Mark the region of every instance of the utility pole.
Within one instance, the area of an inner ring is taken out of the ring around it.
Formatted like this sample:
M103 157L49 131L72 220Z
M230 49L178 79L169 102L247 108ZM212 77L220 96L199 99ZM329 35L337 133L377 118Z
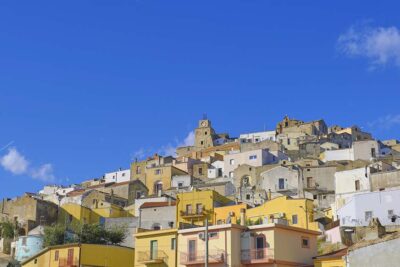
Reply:
M208 219L206 215L205 224L205 267L208 267L209 250L209 246L208 229Z

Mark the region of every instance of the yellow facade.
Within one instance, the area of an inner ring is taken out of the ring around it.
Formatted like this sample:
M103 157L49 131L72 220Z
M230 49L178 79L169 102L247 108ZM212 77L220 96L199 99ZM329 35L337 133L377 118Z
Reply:
M247 210L247 205L242 203L243 204L239 204L230 206L218 207L214 208L215 220L216 224L222 224L229 223L226 218L230 217L230 223L235 224L239 224L240 216L240 211L243 209Z
M154 266L154 267L169 266L176 266L177 246L177 229L166 229L168 230L148 231L139 232L135 234L135 267Z
M306 229L314 230L318 230L318 223L313 221L313 213L314 205L312 200L306 199L293 199L285 196L281 196L266 202L258 207L252 208L247 210L246 215L247 219L253 223L271 221L272 217L273 219L279 218L286 219L290 226L298 227Z
M157 194L156 187L158 183L162 184L162 190L168 189L170 188L172 176L177 175L186 175L188 174L184 171L179 169L173 166L159 166L161 167L156 167L146 168L145 171L146 173L144 181L142 179L142 181L146 186L149 190L149 195L156 194Z
M100 216L94 212L90 209L77 204L72 203L68 203L61 206L59 218L59 223L66 224L64 223L70 224L81 223L86 224L90 224L99 223L100 221Z
M115 218L126 217L130 217L132 216L129 212L118 206L110 203L102 202L100 203L104 205L101 205L97 208L93 208L92 211L98 215L98 216L106 218Z
M133 266L134 262L134 249L124 247L114 246L83 244L69 244L65 245L55 246L47 248L36 255L21 263L23 267L48 267L71 266L105 266L110 267Z
M314 267L346 267L346 264L344 260L342 259L317 259L319 260L314 260Z
M181 193L177 195L177 225L179 226L187 224L202 226L207 218L210 225L216 224L216 219L214 215L214 208L228 205L232 204L232 200L223 196L212 190L198 191L200 190L194 190L190 192Z

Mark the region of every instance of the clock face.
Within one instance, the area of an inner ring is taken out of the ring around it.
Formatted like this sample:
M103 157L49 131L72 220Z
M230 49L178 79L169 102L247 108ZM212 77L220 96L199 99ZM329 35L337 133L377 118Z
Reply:
M207 124L206 120L205 122L204 120L201 124L202 126L206 126Z

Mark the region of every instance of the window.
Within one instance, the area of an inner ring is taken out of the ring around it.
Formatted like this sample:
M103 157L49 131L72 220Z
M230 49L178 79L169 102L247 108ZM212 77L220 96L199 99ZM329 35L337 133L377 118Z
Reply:
M234 165L235 164L235 160L234 159L230 159L230 165Z
M388 210L388 218L392 218L394 214L394 211L392 210Z
M200 144L203 145L204 143L204 141L201 141Z
M34 264L37 264L37 259L34 259Z
M361 181L357 180L355 182L355 190L358 191L360 190L360 182Z
M197 203L196 206L196 213L198 214L202 214L203 210L203 205L201 203Z
M309 248L310 246L309 242L309 238L307 237L303 237L302 236L301 241L302 248Z
M136 166L136 174L140 174L141 172L141 167L140 166Z
M207 135L208 133L206 130L204 134Z
M182 188L183 186L183 182L178 182L178 188Z
M246 200L250 200L251 198L250 194L246 194Z
M233 178L234 174L233 172L229 172L229 177L232 178Z
M192 214L192 205L191 204L187 204L186 207L186 214Z
M197 249L196 240L189 240L188 245L188 259L189 261L193 261L196 260L196 253Z
M249 158L251 160L257 159L257 155L250 155Z
M316 200L317 200L317 195L313 195L313 199Z
M176 238L171 238L171 250L175 250L176 246Z
M371 148L371 157L375 157L374 158L376 157L376 152L375 148Z
M209 239L214 239L218 238L218 232L213 232L209 233Z
M54 261L58 261L59 259L59 251L57 250L56 249L54 257Z
M150 243L150 259L153 260L157 259L158 253L158 241L156 240L151 240Z
M289 137L287 140L287 145L291 145L289 144L291 143Z
M125 175L125 173L122 173L122 177L126 176Z
M67 266L72 266L73 262L74 254L74 249L68 249L67 260Z
M284 178L279 178L278 183L279 189L284 189L285 187Z
M314 186L314 184L313 177L307 177L307 187L309 188L313 188Z
M155 223L154 225L153 223L152 229L155 230L161 230L161 227L159 223Z
M292 215L292 224L298 224L298 216L296 215Z
M161 169L157 169L153 172L157 175L160 175L161 173Z
M139 199L141 196L141 191L136 191L136 197L134 198Z
M365 221L368 222L372 219L373 215L373 212L371 211L366 211L365 214Z
M198 171L199 175L203 175L203 168L199 168Z

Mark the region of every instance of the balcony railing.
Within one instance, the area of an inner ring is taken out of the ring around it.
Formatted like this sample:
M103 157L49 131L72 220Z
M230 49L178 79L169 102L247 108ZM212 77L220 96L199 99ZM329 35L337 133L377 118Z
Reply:
M183 265L187 265L204 264L205 262L205 252L203 251L197 251L194 253L187 253L181 252L180 255L180 263ZM209 251L208 262L209 264L216 263L224 263L225 261L225 252L222 250L211 250Z
M77 258L72 259L68 260L67 258L60 258L59 260L58 267L77 267L79 266L79 262Z
M241 260L243 264L263 263L266 263L274 259L274 257L273 250L268 248L263 248L259 249L255 249L243 250L241 252Z
M159 250L151 252L152 251L139 251L138 254L138 261L139 263L148 264L155 264L160 263L167 262L168 256L164 251Z
M191 211L185 210L187 211L180 211L180 213L181 217L186 218L202 217L206 215L207 213L207 211L205 210Z

